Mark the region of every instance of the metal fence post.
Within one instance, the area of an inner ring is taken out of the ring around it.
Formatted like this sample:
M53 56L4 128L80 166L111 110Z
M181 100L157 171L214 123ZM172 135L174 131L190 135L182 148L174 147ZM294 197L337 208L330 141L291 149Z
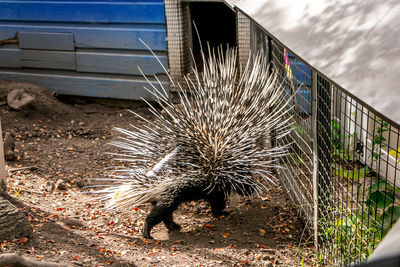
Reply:
M316 116L317 122L317 134L318 158L319 163L318 166L318 188L319 206L320 212L327 210L327 208L331 206L332 202L331 195L331 180L332 176L331 169L332 162L331 139L331 107L332 103L331 90L331 84L319 75L317 75L317 107L317 112ZM324 218L327 214L323 214Z
M240 11L237 11L236 14L237 37L237 41L239 64L239 70L242 72L244 68L245 68L249 58L249 56L253 56L251 54L251 22L249 18Z
M317 112L318 108L317 104L317 74L313 69L312 74L312 86L311 90L312 98L312 136L313 144L312 151L313 159L312 157L313 163L312 182L313 184L313 219L314 241L316 249L318 249L318 155L317 132Z
M313 69L312 74L312 120L313 126L312 130L313 144L313 192L314 226L314 236L315 246L318 247L318 221L328 219L331 205L332 204L331 193L331 166L332 162L331 145L331 85Z

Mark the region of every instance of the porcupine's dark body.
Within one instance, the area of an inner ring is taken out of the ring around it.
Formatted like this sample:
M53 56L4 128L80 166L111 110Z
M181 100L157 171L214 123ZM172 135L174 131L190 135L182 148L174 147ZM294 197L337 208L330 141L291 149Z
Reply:
M154 202L152 210L148 215L143 230L143 236L146 238L151 238L150 234L152 227L163 221L165 225L169 230L177 230L181 227L173 221L173 213L179 206L181 204L185 202L203 199L208 201L211 207L211 211L214 216L218 216L223 215L223 210L225 209L226 195L228 192L220 190L216 188L210 192L206 191L209 185L204 181L191 181L189 182L180 180L176 187L169 188L163 193L161 195L159 200Z
M236 50L228 49L226 54L210 52L208 60L203 54L204 63L201 74L194 68L194 79L186 78L189 93L183 91L179 93L180 105L174 105L159 82L160 89L153 87L149 91L156 99L163 112L149 105L155 121L150 121L137 114L146 123L132 126L133 130L115 129L124 135L111 144L121 149L116 159L127 163L129 167L118 167L110 179L118 182L102 190L109 208L118 208L134 207L146 203L153 203L153 208L147 217L143 231L143 236L149 239L152 228L163 221L168 229L175 230L181 227L173 221L173 213L182 202L204 199L210 203L212 214L217 217L223 214L228 196L233 191L245 196L265 192L265 182L271 182L272 174L270 169L279 167L278 159L286 154L285 146L272 147L268 144L272 132L278 141L290 131L290 109L287 105L291 100L283 95L285 91L277 81L277 75L271 75L266 60L261 54L250 60L248 64L238 72ZM259 143L261 135L266 142L261 147Z
M177 182L176 187L171 187L161 194L159 200L153 202L153 208L146 218L145 224L143 230L143 237L147 238L151 238L150 233L152 228L162 221L169 230L179 230L181 227L173 221L173 213L182 203L190 201L201 200L207 200L210 204L212 215L218 217L229 214L223 211L225 210L227 198L233 189L229 185L223 189L215 187L213 190L209 191L209 182L206 180L194 180L188 181L183 178ZM242 195L250 195L253 190L250 186L245 187L241 186L243 189L237 192Z

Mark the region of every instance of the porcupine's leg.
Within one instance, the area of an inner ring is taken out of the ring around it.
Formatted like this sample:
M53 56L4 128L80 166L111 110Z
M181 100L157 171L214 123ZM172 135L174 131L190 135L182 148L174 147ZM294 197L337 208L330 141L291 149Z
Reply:
M226 205L226 196L224 192L214 192L209 195L208 200L210 204L212 215L216 217L225 216L229 215L229 212L225 211L222 211L225 209Z
M143 229L143 236L144 238L153 239L150 234L152 228L156 225L160 223L167 212L165 208L156 204L148 215L147 215Z
M146 218L143 230L143 237L145 238L152 239L151 235L150 234L152 228L156 225L163 221L168 229L172 230L176 230L180 228L180 226L174 222L173 223L172 216L173 212L177 207L177 205L168 205L164 203L160 202L156 203L151 211Z
M173 221L173 213L171 213L163 219L163 221L168 230L180 230L181 228L181 226Z

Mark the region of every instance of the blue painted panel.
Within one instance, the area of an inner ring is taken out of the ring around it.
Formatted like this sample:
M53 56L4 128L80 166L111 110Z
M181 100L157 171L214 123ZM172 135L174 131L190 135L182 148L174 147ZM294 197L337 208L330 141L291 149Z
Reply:
M311 69L308 67L302 62L298 60L289 52L288 51L289 62L293 74L295 78L296 87L297 86L303 85L307 86L311 86L311 78L312 76Z
M162 65L157 61L155 57L148 52L140 51L111 50L105 49L99 50L83 49L77 50L75 53L67 51L35 50L33 49L20 49L15 45L4 45L0 47L0 67L19 68L24 67L39 68L76 70L80 72L107 73L138 75L142 75L138 68L139 67L145 75L151 76L156 74L165 73L162 64L167 70L168 66L168 59L165 53L158 52L156 54Z
M76 41L76 47L107 48L132 49L143 50L147 50L143 44L139 41L139 38L143 40L150 47L154 50L161 51L166 51L166 31L150 30L122 30L118 29L112 30L90 29L81 29L76 31L75 39Z
M73 37L73 33L60 33L38 32L26 32L18 31L19 46L20 48L31 49L59 50L69 51L73 51L75 50Z
M18 32L45 32L68 33L73 32L75 41L75 47L82 48L106 48L121 49L144 50L148 50L139 40L139 38L146 42L147 45L155 51L166 51L166 32L165 27L141 28L143 26L141 25L129 28L121 28L120 25L104 25L100 26L84 24L70 25L69 26L53 24L35 24L29 25L17 23L0 25L0 40L14 38Z
M312 112L312 99L311 90L305 87L298 89L297 94L297 101L299 108L299 113L302 114L309 114L309 116ZM291 89L286 87L285 91L286 93L285 98L288 99L291 94ZM294 105L294 101L292 100L290 105Z
M21 49L20 54L21 63L22 67L54 69L71 70L76 70L75 59L75 52L61 51L39 50L29 50Z
M80 50L76 52L76 56L77 72L84 72L107 73L141 75L138 66L145 75L153 75L159 73L165 73L162 67L152 55L146 54L140 54L130 51L131 52L118 53L118 51L102 51L90 50L82 51ZM159 55L158 57L165 67L168 65L167 55Z
M35 2L7 1L0 1L0 20L31 21L83 22L126 23L159 23L163 24L165 22L164 9L164 4L155 2L88 2L49 2L39 1Z
M154 97L144 87L151 88L144 79L139 77L131 78L127 76L123 77L112 77L90 76L77 75L66 73L59 74L51 72L33 72L13 71L11 72L0 72L0 79L5 79L33 83L61 94L87 96L92 96L108 98L113 98L137 100L143 98L147 100L154 100ZM167 92L169 91L169 82L163 82L163 85ZM155 82L155 86L160 87Z
M143 87L147 85L145 79L138 75L137 66L141 67L145 74L150 76L163 72L161 66L150 54L147 49L139 40L140 37L158 55L163 64L167 66L166 47L166 32L164 10L164 4L162 0L49 0L0 0L0 40L14 38L18 38L19 46L8 47L0 46L0 62L7 60L7 64L0 65L0 77L30 82L66 94L128 99L151 98L147 91ZM168 89L168 81L164 84Z
M292 60L291 62L290 60L290 64L294 77L295 75L295 81L297 86L303 85L310 86L311 86L311 79L312 75L311 73L311 69L307 67L304 63L301 62L296 60Z
M18 47L17 47L13 45L1 45L0 48L0 67L7 68L21 68L21 64Z
M299 108L299 114L312 114L312 106L311 83L312 73L310 68L302 62L297 59L288 51L289 63L291 68L292 74L294 77L294 86L298 89L297 96L297 101ZM288 88L286 88L287 98L291 94L291 90ZM291 103L294 104L294 101Z

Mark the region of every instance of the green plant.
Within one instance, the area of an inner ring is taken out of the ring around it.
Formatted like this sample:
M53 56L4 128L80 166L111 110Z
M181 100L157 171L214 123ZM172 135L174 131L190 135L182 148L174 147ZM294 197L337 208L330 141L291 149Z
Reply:
M353 262L355 260L366 259L400 217L400 208L396 199L397 193L400 193L400 189L382 179L371 177L372 183L363 192L359 192L366 181L359 183L355 202L357 208L355 208L349 197L347 207L342 207L331 209L328 213L330 218L326 221L322 220L323 237L328 243L329 248L334 255L341 255L344 264ZM332 167L334 173L338 176L356 181L365 178L367 174L374 175L368 166L358 167L358 163L354 162L355 157L359 151L357 150L346 149L345 143L353 143L346 138L354 138L353 141L356 141L356 134L343 136L339 120L331 120L331 128L332 156L336 160ZM373 162L377 162L383 154L381 150L387 146L384 132L388 131L389 124L381 119L377 119L378 124L372 138L372 146L371 153ZM400 148L396 151L394 150L389 152L390 155L397 159L400 165ZM363 193L363 201L360 201L360 194Z
M302 127L296 124L294 124L290 127L299 134L302 135L307 133Z
M323 238L327 241L329 241L329 248L333 257L338 256L342 257L344 265L350 263L359 258L365 259L372 253L373 249L379 242L376 238L376 233L378 228L372 226L368 227L365 226L362 221L362 217L353 211L342 207L340 207L334 212L335 220L328 223L323 234Z
M345 208L342 206L336 209L330 210L329 216L329 220L321 220L323 223L320 228L325 230L322 235L323 240L327 241L330 249L333 255L340 255L343 259L345 264L358 259L367 259L374 249L381 241L393 225L400 217L400 207L395 205L396 192L400 192L400 188L395 187L385 181L381 180L370 185L366 190L366 198L364 205L360 205L358 209ZM361 190L361 183L358 189Z
M357 151L346 147L342 140L343 136L341 132L340 122L335 119L331 121L331 140L333 148L332 157L337 159L338 164L332 164L332 168L337 176L345 178L354 180L358 180L365 177L366 174L370 171L367 166L360 168L352 168L353 166L349 162L353 160L357 155ZM353 134L344 136L345 139L356 138L356 134L354 132Z
M364 178L366 174L367 174L371 171L370 170L367 166L357 169L350 170L350 169L341 168L335 164L332 164L332 166L337 176L345 178L354 180L358 180Z
M343 161L349 161L355 159L353 158L357 156L357 151L346 146L342 141L344 139L351 143L351 139L355 140L356 136L356 133L351 134L343 136L341 132L342 132L341 128L340 121L336 119L332 119L334 120L331 120L331 141L333 148L332 155L333 157Z
M381 120L382 119L377 119L377 123L378 122L381 124L376 128L375 132L376 131L373 137L372 144L372 156L374 161L377 161L382 154L381 150L383 148L387 146L382 142L384 142L386 141L386 139L383 135L383 133L389 131L387 128L388 128L388 123Z
M382 229L382 238L392 226L400 217L400 207L394 205L396 198L395 192L396 193L400 192L400 188L395 187L390 184L386 181L380 180L370 186L367 190L367 199L364 204L369 208L369 213L373 216Z
M341 130L340 123L338 120L334 119L332 120L331 121L331 141L335 149L341 149L343 146L341 139L342 140Z

